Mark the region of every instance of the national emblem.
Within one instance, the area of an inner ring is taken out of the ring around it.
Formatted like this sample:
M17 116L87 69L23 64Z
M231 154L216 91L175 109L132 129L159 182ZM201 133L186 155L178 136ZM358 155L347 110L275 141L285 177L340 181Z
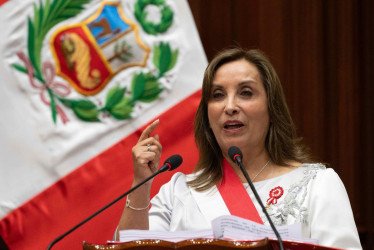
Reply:
M119 3L103 2L101 6L95 14L82 22L73 25L63 26L54 32L51 38L51 48L56 64L57 74L65 78L78 93L88 96L95 95L102 90L114 75L124 69L129 67L138 66L144 67L149 56L150 50L141 40L138 33L137 26L128 19L124 14ZM124 55L127 55L127 60L123 61Z

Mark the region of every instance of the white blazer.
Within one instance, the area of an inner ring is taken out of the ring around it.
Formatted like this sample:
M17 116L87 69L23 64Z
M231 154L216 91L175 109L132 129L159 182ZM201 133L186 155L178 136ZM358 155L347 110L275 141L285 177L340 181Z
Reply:
M304 164L298 168L281 176L253 183L264 205L270 197L269 193L273 188L280 187L284 190L283 195L277 199L277 203L266 208L275 226L288 225L296 223L302 223L302 237L317 239L320 245L348 249L362 249L347 193L341 180L333 169L327 169L321 164ZM186 185L186 181L191 180L196 174L187 175L176 173L169 182L162 186L159 192L151 201L152 206L149 214L150 230L178 231L183 230L198 230L211 228L211 221L218 216L230 214L219 192L215 186L203 192L198 192ZM267 220L248 185L244 184L265 225L269 225Z

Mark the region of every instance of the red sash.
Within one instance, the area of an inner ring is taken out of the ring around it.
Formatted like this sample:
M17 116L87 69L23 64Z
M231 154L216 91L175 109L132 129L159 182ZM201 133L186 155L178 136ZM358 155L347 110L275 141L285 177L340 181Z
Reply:
M258 212L253 203L247 191L237 175L234 170L226 160L227 159L223 159L223 178L221 183L216 185L228 209L232 215L247 219L258 223L263 224Z

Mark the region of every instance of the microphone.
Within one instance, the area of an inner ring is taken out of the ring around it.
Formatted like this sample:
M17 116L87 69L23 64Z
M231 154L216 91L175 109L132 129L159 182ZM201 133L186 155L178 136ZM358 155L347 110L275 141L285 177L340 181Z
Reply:
M244 167L242 163L242 154L241 150L237 147L235 146L231 146L228 151L229 157L239 166L247 181L250 186L251 189L255 196L257 201L260 205L270 224L270 225L278 240L280 248L282 250L284 249L282 240L270 217L265 208L252 182L249 177L247 172Z
M52 246L72 232L90 220L94 217L126 196L141 186L145 183L159 174L164 172L167 171L171 171L175 169L181 165L183 161L182 157L179 155L174 155L170 157L169 157L159 169L159 170L138 184L117 198L84 220L69 230L52 241L49 245L47 249L47 250L51 249Z
M175 169L181 165L183 161L182 157L179 155L174 155L165 160L164 164L158 171L159 173L155 172L157 173L156 175L163 172L167 171L171 171Z

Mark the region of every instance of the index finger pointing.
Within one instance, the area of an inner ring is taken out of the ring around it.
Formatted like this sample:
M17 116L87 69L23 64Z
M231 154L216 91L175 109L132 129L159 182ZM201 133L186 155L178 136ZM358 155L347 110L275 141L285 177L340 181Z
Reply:
M156 120L152 123L146 127L140 136L138 142L143 141L141 140L147 139L154 130L159 124L159 119Z

